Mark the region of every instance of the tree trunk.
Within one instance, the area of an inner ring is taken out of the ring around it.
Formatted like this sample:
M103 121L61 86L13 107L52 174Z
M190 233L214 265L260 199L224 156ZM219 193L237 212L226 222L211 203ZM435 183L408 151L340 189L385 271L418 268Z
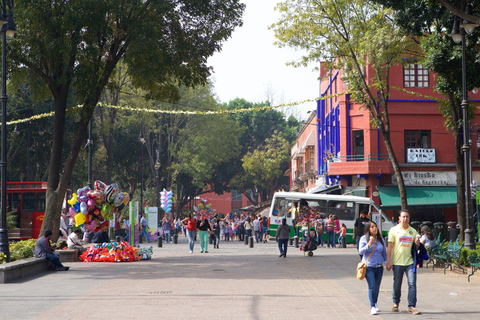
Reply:
M407 201L406 190L402 173L397 159L393 150L389 132L384 130L380 130L390 159L392 165L397 179L400 199L402 209L408 209L408 205Z

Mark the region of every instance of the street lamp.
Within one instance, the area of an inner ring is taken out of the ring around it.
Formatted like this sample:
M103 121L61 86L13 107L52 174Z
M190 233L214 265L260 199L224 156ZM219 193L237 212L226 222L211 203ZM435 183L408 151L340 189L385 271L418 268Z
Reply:
M88 135L87 142L85 146L86 149L87 147L88 153L88 186L93 190L92 168L92 148L93 144L92 135L92 125L93 119L90 119L88 126Z
M143 217L143 199L144 179L144 150L145 139L141 130L139 139L142 145L141 146L141 165L140 163L141 171L141 181L140 200L140 212Z
M154 167L156 171L155 182L156 180L156 195L157 213L157 218L159 218L160 208L160 203L159 194L160 190L159 183L159 170L161 166L160 160L159 157L159 151L160 150L156 149L156 159Z
M6 168L7 164L6 151L6 107L7 103L6 82L6 39L14 36L16 28L13 18L13 14L11 10L13 7L13 0L2 0L2 6L0 16L0 21L2 36L2 91L0 99L2 112L1 145L1 158L0 163L1 185L1 215L0 238L0 252L4 253L6 257L6 262L10 262L10 256L8 239L7 218L7 197Z
M468 100L466 78L466 40L465 35L468 31L469 35L473 32L476 25L466 22L460 25L460 30L458 30L458 17L455 17L454 24L454 29L451 35L452 39L457 43L462 42L462 100L461 104L463 124L463 144L462 149L464 157L465 205L465 241L464 246L469 249L475 249L474 235L474 231L472 228L472 208L470 199L471 189L470 182L471 184L471 161L470 157L471 149L469 141L469 130L468 107Z

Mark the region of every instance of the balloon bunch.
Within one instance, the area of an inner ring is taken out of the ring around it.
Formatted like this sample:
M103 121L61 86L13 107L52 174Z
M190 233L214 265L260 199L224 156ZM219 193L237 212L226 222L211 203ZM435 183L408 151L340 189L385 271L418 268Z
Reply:
M153 253L153 249L151 248L138 249L129 245L129 244L123 241L119 243L115 242L111 243L104 243L101 245L93 245L81 254L80 258L83 262L128 262L151 259Z
M97 180L95 183L95 189L91 190L88 186L77 190L77 193L73 193L72 198L67 202L72 206L69 210L69 214L75 221L76 228L77 227L85 225L86 229L93 232L103 231L107 231L109 224L108 220L114 219L113 218L114 213L120 212L126 208L130 199L128 194L124 192L119 192L118 184L107 185L101 181Z
M173 192L171 191L167 191L166 189L162 189L164 190L160 192L161 198L161 206L163 210L167 213L170 213L172 206L172 202Z

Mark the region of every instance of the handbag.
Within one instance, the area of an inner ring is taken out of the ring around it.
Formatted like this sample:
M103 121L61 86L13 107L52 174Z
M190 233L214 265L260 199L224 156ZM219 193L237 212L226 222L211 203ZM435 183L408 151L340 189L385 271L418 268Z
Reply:
M356 275L357 279L362 280L365 278L367 265L368 260L369 260L373 253L375 249L377 241L375 241L375 244L373 249L371 253L365 262L359 262L357 265L356 271Z

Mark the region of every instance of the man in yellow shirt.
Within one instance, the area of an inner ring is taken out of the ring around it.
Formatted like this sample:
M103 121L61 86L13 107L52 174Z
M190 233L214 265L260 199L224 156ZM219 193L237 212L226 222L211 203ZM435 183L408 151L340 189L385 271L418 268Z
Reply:
M400 302L402 281L404 272L406 274L408 283L408 312L417 315L422 313L416 308L416 274L414 271L412 252L412 246L414 242L419 246L420 242L417 236L417 231L409 225L410 221L410 216L408 211L403 208L400 212L399 222L400 223L390 229L388 236L387 259L386 268L389 272L393 268L394 277L393 292L393 304L392 311L398 312L398 306Z

